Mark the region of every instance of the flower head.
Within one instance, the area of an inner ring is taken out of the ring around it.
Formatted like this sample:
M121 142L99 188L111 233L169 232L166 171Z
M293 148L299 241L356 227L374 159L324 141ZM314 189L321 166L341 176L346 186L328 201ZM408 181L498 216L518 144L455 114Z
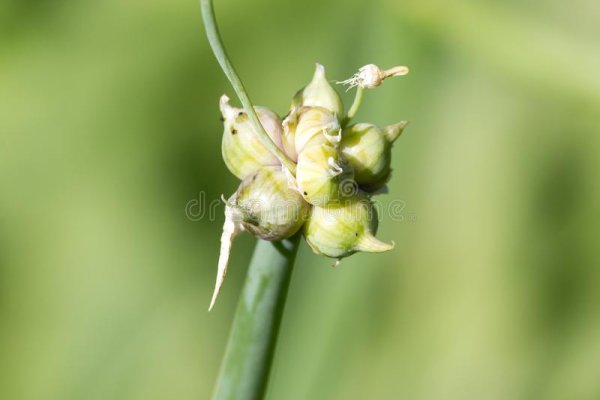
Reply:
M224 131L222 147L223 158L230 171L241 180L239 187L225 202L225 216L216 284L210 307L212 308L224 278L233 240L241 231L247 231L263 240L280 240L288 238L301 230L310 248L317 254L340 259L356 252L381 252L391 250L395 245L380 241L375 236L379 219L370 197L381 190L391 175L391 146L404 129L406 121L381 128L373 124L362 123L347 125L360 103L356 101L345 117L339 95L326 79L324 66L317 64L312 81L294 96L289 114L282 121L275 113L264 107L255 107L260 122L275 145L270 149L276 152L280 149L285 156L283 160L270 152L263 144L252 122L243 110L230 105L226 95L221 98L220 107L224 123ZM372 63L363 67L353 77L341 83L360 88L356 98L361 98L362 89L378 87L387 77L405 75L409 68L399 66L384 71Z

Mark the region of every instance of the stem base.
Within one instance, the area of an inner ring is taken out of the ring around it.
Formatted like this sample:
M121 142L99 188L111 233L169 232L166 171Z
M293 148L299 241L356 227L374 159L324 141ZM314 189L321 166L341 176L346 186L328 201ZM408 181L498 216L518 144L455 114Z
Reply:
M213 398L213 400L258 400L263 398L266 390L269 372L274 353L279 328L291 275L301 235L298 233L291 238L278 242L258 241L248 270L247 276L237 309Z

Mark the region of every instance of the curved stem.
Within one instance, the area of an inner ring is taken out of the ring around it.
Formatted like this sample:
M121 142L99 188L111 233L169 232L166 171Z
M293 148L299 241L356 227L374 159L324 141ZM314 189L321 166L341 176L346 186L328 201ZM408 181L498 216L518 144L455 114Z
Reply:
M290 279L299 243L300 232L291 238L277 242L258 241L249 267L245 284L238 305L213 398L215 400L261 400L265 394L270 369ZM261 141L281 162L291 172L295 175L295 163L284 154L270 138L260 122L252 104L224 49L216 24L212 0L200 0L202 14L207 36L212 49L221 67L235 90Z
M258 241L250 264L246 281L237 308L226 351L213 397L213 400L261 400L265 393L271 364L290 279L299 243L300 233L291 238L278 242Z
M233 87L245 111L248 115L258 135L260 140L267 149L273 153L286 168L295 175L295 164L273 141L262 126L242 83L229 59L223 46L216 22L212 0L200 0L202 15L206 32L210 45L215 56L222 69Z
M353 102L344 120L343 126L344 125L346 125L356 114L362 102L363 97L364 93L364 89L362 87L358 86L356 90L355 97Z

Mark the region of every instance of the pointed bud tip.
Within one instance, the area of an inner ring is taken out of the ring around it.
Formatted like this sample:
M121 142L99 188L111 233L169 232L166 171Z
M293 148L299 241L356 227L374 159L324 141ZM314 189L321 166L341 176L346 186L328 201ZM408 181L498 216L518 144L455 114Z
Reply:
M356 249L360 251L376 253L388 251L393 249L395 245L394 241L393 243L388 243L381 241L375 237L370 233L367 232L360 238L357 244Z
M409 72L409 68L405 66L396 66L384 71L384 75L386 78L391 76L395 77L396 76L403 76L408 74Z
M219 102L219 106L222 116L226 119L232 117L236 115L236 110L229 103L229 98L227 95L223 94L220 98Z
M229 106L229 97L225 94L224 94L220 97L219 102L219 103L221 110L226 107Z
M315 65L315 70L314 74L313 79L321 78L325 78L325 67L321 64L317 62Z
M313 76L309 84L296 95L293 101L292 106L300 107L304 106L313 107L322 107L327 109L336 114L341 114L342 110L342 104L338 94L328 81L326 77L325 68L322 64L316 63Z
M405 127L408 125L409 121L401 121L401 122L387 126L383 128L385 135L387 139L390 143L395 141L403 132Z

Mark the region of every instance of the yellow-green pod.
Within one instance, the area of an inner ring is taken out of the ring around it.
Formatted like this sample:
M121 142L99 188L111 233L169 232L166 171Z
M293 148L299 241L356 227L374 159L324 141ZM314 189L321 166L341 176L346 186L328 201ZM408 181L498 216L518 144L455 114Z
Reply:
M370 191L375 190L383 186L389 177L391 171L390 167L391 161L391 148L393 143L399 136L406 125L406 121L383 128L380 128L374 125L365 123L358 123L344 128L340 145L341 152L354 169L355 179L358 184Z
M314 141L318 137L320 142L328 142L337 145L341 139L341 127L338 117L330 111L322 107L293 107L283 121L283 146L287 155L296 162L298 155L304 148L309 141Z
M280 240L290 237L300 229L309 214L310 206L297 191L290 188L288 184L288 179L280 166L266 167L261 168L245 178L234 195L228 201L228 206L232 207L239 216L243 228L258 237L265 240Z
M295 95L292 102L292 108L305 106L314 107L322 107L337 115L341 115L343 110L342 102L339 95L333 87L329 83L326 76L324 66L317 63L313 77L309 84Z
M228 97L224 95L220 101L220 108L224 122L224 132L222 140L222 155L228 169L239 179L243 179L263 166L276 165L280 164L279 160L261 143L247 115L242 109L230 106ZM255 109L261 123L271 138L277 146L283 149L282 140L282 121L274 112L264 107L257 106Z
M345 161L338 149L328 143L317 142L306 147L299 155L296 170L296 181L298 189L302 194L307 202L313 205L324 206L333 201L337 201L342 198L351 196L356 193L358 187L352 179L352 169L349 164Z
M303 151L308 142L313 141L316 137L322 143L327 142L337 144L341 139L341 127L337 116L330 111L322 107L304 107L298 110L296 123L294 133L294 138L295 150L298 155Z
M378 226L377 213L371 202L367 197L358 195L344 201L333 203L325 207L313 207L310 215L304 226L303 231L307 243L316 254L339 259L350 255L358 251L369 252L383 252L391 249L395 246L381 241L374 237Z

